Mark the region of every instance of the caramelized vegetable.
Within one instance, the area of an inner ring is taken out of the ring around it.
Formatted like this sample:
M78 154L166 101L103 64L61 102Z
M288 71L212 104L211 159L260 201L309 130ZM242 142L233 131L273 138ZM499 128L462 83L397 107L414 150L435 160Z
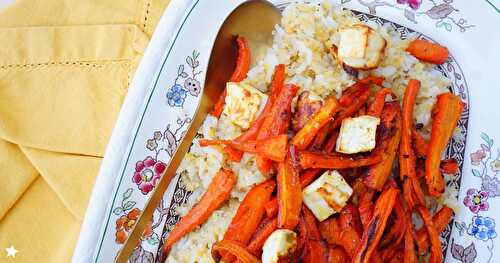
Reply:
M446 206L444 206L433 216L432 220L437 233L441 233L446 227L449 223L453 216L453 210ZM416 237L419 253L420 254L424 254L427 250L429 245L428 242L428 234L426 229L427 228L423 227L417 231L417 235L417 239Z
M345 251L340 247L336 247L332 248L329 248L328 255L328 262L333 263L345 263L349 262L349 258Z
M246 78L250 66L251 58L250 49L247 40L243 37L239 35L236 40L238 47L238 55L235 69L229 81L232 82L239 82ZM225 88L223 92L219 98L218 102L214 105L214 109L210 114L218 118L222 112L224 107L226 94Z
M392 95L393 97L395 96L393 92L389 89L387 88L383 88L377 92L374 99L371 103L368 109L366 114L375 117L380 117L381 114L385 104L385 100L387 96L388 95Z
M247 244L255 231L264 214L264 203L270 199L276 185L275 180L268 180L252 188L247 194L241 203L237 211L224 235L224 240L236 241L242 244ZM233 260L233 257L225 253L221 253L225 261L229 262Z
M303 263L328 263L328 248L324 242L319 240L313 240L309 239L306 243L306 252L302 260Z
M294 115L292 119L292 126L294 131L298 131L303 128L313 115L321 108L322 104L321 100L314 100L310 98L310 91L303 91L298 97Z
M428 147L429 147L428 143L419 132L414 129L412 131L412 137L414 150L418 157L423 158L425 158L427 154Z
M278 224L277 218L269 219L269 220L264 219L263 223L255 233L247 247L248 251L256 256L259 256L261 252L263 246L268 237L277 229L278 225Z
M339 102L344 108L339 111L334 117L333 125L331 125L331 129L335 129L341 125L343 119L353 116L366 102L368 100L370 93L369 89L366 84L361 84L357 83L354 87L352 92L344 95L339 99ZM345 91L348 92L351 88Z
M412 55L421 60L429 63L438 64L442 64L447 60L449 56L449 52L447 48L435 43L430 42L426 40L420 39L412 40L406 50Z
M440 168L443 173L450 174L456 174L459 170L459 166L456 160L454 159L447 159L441 161Z
M381 156L377 155L373 155L366 157L362 157L354 158L346 156L339 155L325 154L306 151L302 151L298 153L301 167L305 169L310 168L333 169L343 169L359 167L367 166L375 164L381 162L382 160Z
M366 263L371 262L370 260L373 254L376 250L379 242L382 236L386 226L387 220L394 206L395 202L397 196L399 191L397 189L390 187L382 192L382 193L377 200L374 209L373 215L368 226L366 231L364 231L362 239L360 244L357 248L352 262L359 263L364 262Z
M299 150L303 150L307 148L307 147L314 138L320 129L330 121L332 117L339 108L339 104L334 96L331 96L326 99L324 104L312 117L304 126L294 137L291 142Z
M213 245L212 250L212 256L217 263L219 259L219 253L227 253L232 255L238 259L242 263L260 263L261 261L256 257L249 252L240 244L234 241L223 240Z
M376 190L381 190L391 173L399 144L400 141L401 127L400 107L398 102L386 103L381 116L381 125L379 126L378 133L379 140L378 145L371 154L382 157L382 161L369 167L365 178L364 179L364 183L369 187Z
M402 119L402 126L399 158L400 176L401 181L406 176L412 178L416 178L415 161L415 154L413 150L411 138L412 138L411 134L413 129L413 116L414 106L417 94L420 88L420 83L418 80L410 79L404 94L403 102Z
M317 225L317 221L315 217L309 209L304 205L303 204L302 211L302 216L301 221L302 219L304 223L308 234L308 238L311 239L316 240L320 240L321 238L319 230Z
M434 263L443 262L443 254L441 248L441 243L439 237L439 233L434 225L432 218L428 210L425 206L417 206L417 210L421 216L424 222L425 227L427 231L431 246L431 250L430 263Z
M167 255L173 244L200 225L204 223L214 211L218 208L229 198L231 190L236 183L236 178L233 172L229 170L221 169L212 179L205 193L200 200L175 226L169 235L163 246L163 251L164 255Z
M230 147L237 150L245 152L258 154L274 161L283 161L285 158L287 150L287 135L283 134L275 136L269 137L265 139L254 141L239 142L235 140L213 140L201 139L199 142L202 147L210 145L218 145L222 144Z
M299 221L301 206L302 208L302 191L299 179L298 165L297 165L295 148L291 146L285 161L278 164L278 172L277 176L278 192L277 196L278 198L278 205L279 209L278 214L278 227L293 230Z
M440 171L440 167L441 155L450 139L459 119L464 106L459 97L456 96L450 93L443 93L437 97L437 101L433 111L433 117L431 137L425 166L425 176L430 195L439 196L444 192L445 185L443 177Z

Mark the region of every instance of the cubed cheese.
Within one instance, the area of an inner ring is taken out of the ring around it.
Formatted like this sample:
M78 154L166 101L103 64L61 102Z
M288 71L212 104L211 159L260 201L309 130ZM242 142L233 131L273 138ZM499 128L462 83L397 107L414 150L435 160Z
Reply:
M255 119L260 107L266 99L268 97L258 90L249 85L241 83L228 82L226 86L227 94L225 98L225 106L223 112L229 119L233 123L244 129L249 128L250 123Z
M346 204L346 203L352 194L352 189L349 185L337 171L334 170L328 171L323 174L317 179L303 190L303 201L305 204L312 212L319 221L323 221L335 213L340 211Z
M352 26L343 28L339 30L340 38L338 49L337 58L347 66L358 69L372 69L378 66L382 59L383 58L386 45L386 40L378 33L376 31L365 25L357 24Z
M262 261L264 263L277 263L280 258L289 258L295 250L297 245L297 236L295 232L287 229L277 229L268 237L263 246Z
M376 129L380 122L380 119L372 116L365 115L353 118L347 118L342 121L342 123L336 145L336 151L347 154L352 154L362 152L370 151L375 148L376 142Z

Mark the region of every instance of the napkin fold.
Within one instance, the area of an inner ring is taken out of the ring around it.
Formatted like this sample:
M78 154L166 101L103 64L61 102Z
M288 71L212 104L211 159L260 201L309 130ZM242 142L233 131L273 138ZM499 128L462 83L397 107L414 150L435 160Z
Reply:
M137 65L168 0L89 0L83 1L61 0L18 0L15 4L0 12L0 252L0 262L6 261L5 248L13 246L19 251L15 257L15 262L70 262L87 204L104 151L120 108Z

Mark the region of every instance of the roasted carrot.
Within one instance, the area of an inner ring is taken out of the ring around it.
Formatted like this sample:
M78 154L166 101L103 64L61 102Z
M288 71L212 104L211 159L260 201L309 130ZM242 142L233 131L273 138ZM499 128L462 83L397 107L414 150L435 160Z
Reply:
M459 97L456 96L450 93L443 93L437 97L437 101L433 111L433 116L431 136L427 157L425 164L425 177L429 189L429 193L434 196L440 196L444 191L444 179L439 169L440 167L441 155L450 139L459 119L464 106Z
M264 218L263 223L255 233L247 247L248 251L254 255L256 256L260 256L260 253L264 244L267 239L277 228L278 227L277 218L267 220L265 219Z
M298 96L294 113L292 120L292 130L296 132L303 128L304 126L316 112L320 109L322 105L322 101L310 97L310 91L303 91Z
M236 40L238 48L238 55L235 69L232 74L230 78L230 82L239 82L245 79L249 70L251 60L251 56L250 49L248 43L248 42L245 38L241 36L237 36Z
M335 114L333 122L331 126L331 130L335 129L341 125L343 119L350 117L353 115L365 104L369 97L370 93L369 88L365 85L360 85L351 96L354 96L350 99L350 103L346 105L341 103L340 100L344 98L344 95L338 101L344 108L340 110L337 114Z
M427 154L428 146L429 146L427 141L426 140L419 132L414 129L412 131L412 137L414 150L418 157L423 158L425 158Z
M163 246L163 251L164 255L167 255L173 244L187 234L206 221L211 214L218 208L229 198L231 190L236 183L236 178L233 172L229 170L221 169L212 179L205 193L200 200L175 226L169 235Z
M381 116L381 123L377 132L379 138L378 145L374 150L372 154L382 157L382 161L369 167L367 171L366 176L363 180L366 185L370 188L381 191L391 173L393 166L400 140L401 128L401 124L400 107L398 102L386 103Z
M328 255L328 262L333 263L345 263L349 262L349 258L345 251L340 247L338 245L337 247L331 248L329 248Z
M293 230L299 221L301 206L302 208L302 191L299 179L299 173L298 169L296 151L294 146L291 146L284 162L279 162L278 167L277 181L278 189L277 197L278 199L278 227Z
M303 204L302 211L302 215L301 219L304 223L306 227L309 239L317 240L321 240L320 232L319 231L316 218L315 217L309 209L304 205Z
M285 85L277 97L275 102L269 114L265 119L258 133L257 138L259 140L267 138L273 135L283 134L287 131L291 116L291 102L298 90L298 87L294 85ZM257 165L260 171L264 173L269 173L272 163L269 159L258 155L257 158Z
M339 224L339 218L337 217L330 217L330 218L326 220L319 223L319 228L321 236L324 239L331 245L341 245L341 238L342 230Z
M430 42L426 40L420 39L412 40L406 50L408 52L415 57L421 60L429 63L438 64L442 64L447 60L449 56L449 52L447 48L435 43Z
M319 169L309 169L301 174L300 177L300 183L302 188L306 187L308 185L318 177L321 170ZM278 212L278 202L276 198L273 198L267 202L264 206L266 211L266 214L268 218L273 218Z
M361 241L360 245L357 247L355 255L353 257L353 262L359 263L364 262L364 263L371 262L370 260L377 248L386 226L387 220L393 208L399 191L397 189L390 187L382 192L376 202L374 209L373 215L367 228L367 231L364 231Z
M264 214L264 208L263 204L269 200L276 186L275 180L268 180L255 186L247 193L226 231L224 236L224 240L236 241L244 245L247 244L255 231ZM235 258L230 255L225 253L221 253L223 259L227 262L230 262Z
M360 167L372 165L378 163L382 161L382 157L378 155L372 155L367 157L363 157L353 158L348 156L327 154L318 153L306 151L302 151L298 154L299 156L300 164L303 169L311 168L332 169L342 169Z
M275 65L275 69L269 92L268 99L264 108L261 113L251 124L249 129L244 132L239 136L234 140L238 142L252 141L256 140L259 131L265 119L270 112L274 103L284 84L285 72L285 68L284 64L280 64L276 66ZM239 151L233 149L232 151L226 151L233 161L240 162L243 154L243 152Z
M385 79L383 76L368 76L364 78L359 80L358 82L367 85L376 85L381 86L382 84Z
M441 248L441 243L439 237L439 233L434 225L432 218L428 210L425 206L418 206L417 209L424 222L425 227L427 231L431 246L431 250L430 263L434 263L443 262L443 254Z
M372 200L374 195L374 191L372 190L368 190L361 194L361 195L358 202L358 210L360 217L361 222L365 231L367 230L367 227L372 216L373 212L373 202Z
M425 198L424 193L421 187L420 182L418 178L411 178L412 188L415 202L421 205L425 205Z
M388 95L395 96L393 92L388 88L383 88L377 92L374 99L369 106L366 114L372 116L376 117L380 117L381 114L385 104L385 100L387 96Z
M414 210L413 209L418 203L418 202L415 197L413 189L412 180L414 179L410 178L405 178L403 182L403 195L404 199L410 210Z
M408 227L406 219L406 212L403 206L402 199L398 196L394 205L393 212L393 223L391 224L391 228L387 230L387 234L384 235L383 239L381 239L380 244L381 247L384 247L390 244L400 244L403 240L407 227Z
M320 240L314 240L310 239L306 241L306 252L303 258L302 257L302 262L307 263L328 263L328 248L324 242Z
M403 180L403 178L407 176L411 178L416 178L415 163L415 154L412 146L411 135L413 127L413 114L414 106L417 94L420 88L420 81L414 79L410 79L404 94L403 102L402 117L402 123L401 138L399 152L399 157L400 179Z
M325 101L322 107L312 117L306 124L294 137L291 142L291 144L295 145L298 150L303 150L307 148L307 147L314 138L320 129L324 126L330 121L332 117L339 108L338 100L333 96L329 96Z
M440 168L443 173L450 174L456 174L459 170L459 166L456 160L454 159L445 159L447 160L442 160L440 164Z
M453 210L447 206L443 206L432 218L436 232L441 233L446 227L449 223L453 216ZM428 247L428 234L426 229L427 228L423 227L417 231L417 243L419 254L423 254L427 251Z
M415 245L414 234L413 225L410 220L409 222L408 220L408 225L404 234L404 263L417 263L418 261Z
M264 139L256 141L251 141L239 142L235 140L217 140L201 139L199 142L202 147L213 145L225 145L237 150L244 152L259 154L269 159L276 161L283 161L286 155L287 149L287 135L283 134L274 136Z
M238 55L235 69L232 74L229 81L232 82L239 82L246 78L250 65L251 58L250 49L247 40L241 36L236 37L236 41L238 48ZM219 117L223 110L225 102L226 93L227 92L225 88L216 104L214 105L214 109L210 114L216 117Z
M324 147L325 152L328 153L333 153L335 149L337 140L338 138L339 132L337 131L333 131L330 135L330 136L327 141Z
M240 162L243 154L243 152L237 150L228 145L225 145L223 149L224 151L227 155L229 160L233 161L234 162Z
M212 256L216 263L219 261L219 253L228 253L232 255L237 258L240 262L245 263L259 263L261 262L258 258L253 255L241 244L237 242L227 240L223 240L213 245L212 250Z
M327 124L320 129L319 130L313 140L310 144L308 148L308 150L313 151L320 151L323 149L323 145L329 135L331 122L329 121Z

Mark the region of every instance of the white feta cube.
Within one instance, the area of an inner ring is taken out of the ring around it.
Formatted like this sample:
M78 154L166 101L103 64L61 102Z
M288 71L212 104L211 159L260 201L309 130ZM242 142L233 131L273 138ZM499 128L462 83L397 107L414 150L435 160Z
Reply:
M339 30L340 38L337 56L339 60L348 66L358 69L372 69L377 67L381 61L384 55L386 44L386 40L381 35L371 28L362 24L357 24L352 26L346 27Z
M312 212L319 221L323 221L335 213L340 211L346 204L352 193L352 189L349 185L337 171L332 170L324 173L317 179L303 190L303 201L305 204Z
M370 151L374 149L376 144L376 129L380 122L380 119L372 116L365 115L353 118L347 118L342 121L342 123L336 145L336 151L342 153L351 154Z
M248 129L251 123L256 117L259 110L266 100L267 96L258 90L247 84L240 83L228 82L226 85L226 91L225 104L223 112L232 123L244 129Z
M287 229L277 229L268 237L263 246L263 251L261 259L263 263L277 263L280 258L287 258L291 256L295 250L297 245L297 236L295 232Z

